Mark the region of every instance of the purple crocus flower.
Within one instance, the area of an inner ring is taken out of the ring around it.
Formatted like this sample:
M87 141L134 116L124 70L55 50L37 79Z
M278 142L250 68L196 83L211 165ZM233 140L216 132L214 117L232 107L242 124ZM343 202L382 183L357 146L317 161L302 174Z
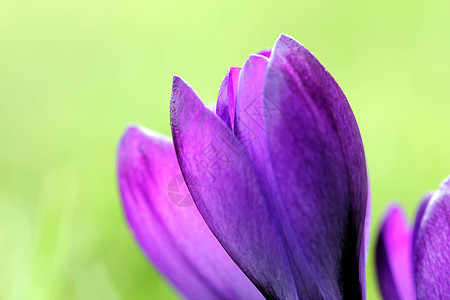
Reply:
M127 221L140 246L159 271L188 299L358 299L365 298L365 267L368 231L367 227L368 183L363 145L356 121L344 94L329 73L309 51L289 36L281 35L271 50L250 56L242 68L230 68L221 85L215 113L205 106L191 87L179 77L174 77L170 109L172 140L140 127L130 126L120 141L118 171L120 191ZM181 191L185 184L189 190L185 194Z
M398 205L392 206L388 211L381 228L378 239L376 253L376 262L378 279L382 297L387 300L432 299L449 299L450 295L450 176L441 185L438 191L424 197L419 207L413 229L409 226L401 209Z

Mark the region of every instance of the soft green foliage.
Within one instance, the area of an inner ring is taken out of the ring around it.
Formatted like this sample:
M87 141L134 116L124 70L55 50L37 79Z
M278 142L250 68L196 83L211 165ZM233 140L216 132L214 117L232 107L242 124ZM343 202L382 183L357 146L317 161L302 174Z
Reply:
M368 271L368 300L378 297L373 264L373 247L375 234L385 208L394 199L399 199L412 217L422 193L435 188L450 173L450 94L449 89L450 45L449 0L355 1L226 1L217 3L201 1L107 1L1 0L0 8L0 299L171 299L177 296L141 254L125 224L118 196L115 174L115 154L117 142L127 123L138 123L169 135L169 103L172 75L177 74L186 79L207 103L214 102L221 81L229 66L241 66L248 54L272 45L281 32L291 35L310 49L328 69L344 90L353 108L363 136L371 179L372 201L372 237Z

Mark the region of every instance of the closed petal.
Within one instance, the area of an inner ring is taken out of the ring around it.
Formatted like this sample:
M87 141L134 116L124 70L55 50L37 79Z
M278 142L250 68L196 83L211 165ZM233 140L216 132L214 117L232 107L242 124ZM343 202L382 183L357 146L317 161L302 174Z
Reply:
M343 93L332 77L310 52L292 38L283 35L277 40L271 55L264 80L263 97L268 146L279 194L277 206L284 207L280 220L289 247L298 261L298 266L302 266L304 260L309 263L307 270L314 277L321 292L326 299L349 298L362 298L365 278L365 261L360 259L363 241L367 202L367 176L364 151L358 127L351 109Z
M263 83L268 62L266 57L258 55L251 55L244 65L239 78L236 101L236 117L234 129L235 134L244 146L248 155L259 172L259 177L266 173L267 164L270 160L267 149L267 140L263 115L264 111L263 106Z
M148 258L165 277L188 299L263 299L262 295L232 260L208 228L193 202L180 170L171 140L138 127L129 127L121 139L118 152L118 172L120 192L127 222L137 241Z
M394 299L404 300L415 299L415 290L413 274L412 259L412 232L406 221L404 214L399 206L392 206L389 210L383 222L379 235L376 247L376 262L378 281L383 299L388 300L396 300Z
M244 145L236 138L228 126L205 107L190 86L176 76L174 80L171 104L171 122L175 148L180 166L197 207L208 225L223 246L234 260L267 298L296 299L303 296L297 294L291 272L291 266L273 209L268 201L255 170L246 154Z
M448 299L450 292L450 194L450 177L448 177L441 185L438 191L434 193L425 209L415 243L414 262L415 263L414 270L417 295L417 299Z
M280 216L286 215L283 204L283 199L279 199L278 187L274 175L270 161L271 161L268 149L264 114L279 114L280 112L264 106L263 99L263 84L268 61L266 57L259 55L251 55L244 65L241 72L239 79L236 101L236 108L235 135L245 148L245 151L254 167L262 187L267 196L267 200L274 209L273 214L274 217L281 226ZM293 267L292 272L298 294L308 298L320 299L322 296L318 290L314 278L310 275L308 264L305 260L301 251L294 251L289 247L287 247L288 256ZM281 230L280 234L284 237L285 233ZM285 244L289 244L288 240Z
M223 81L219 90L218 99L216 107L216 114L227 124L229 128L233 129L235 120L235 108L236 94L239 76L241 68L235 67L231 67L225 77Z

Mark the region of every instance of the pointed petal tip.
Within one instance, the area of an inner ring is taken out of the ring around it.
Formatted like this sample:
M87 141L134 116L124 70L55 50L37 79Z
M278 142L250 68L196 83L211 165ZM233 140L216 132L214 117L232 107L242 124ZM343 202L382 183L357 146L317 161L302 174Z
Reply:
M159 135L159 134L143 126L136 124L130 123L129 125L128 123L122 135L122 139L131 135L138 133L142 133L148 135Z
M411 241L411 228L408 223L402 207L398 204L394 202L388 209L379 231L376 246L376 265L378 281L381 293L384 299L414 299L415 296L412 264Z
M402 207L399 203L392 203L388 208L385 213L384 218L381 224L381 231L389 230L390 232L393 228L392 227L396 222L400 221L402 222L397 224L402 224L402 226L408 227L408 222L404 211Z
M170 109L170 115L172 127L172 135L174 135L174 127L173 127L179 118L180 113L182 116L184 108L190 109L193 103L200 102L204 106L203 102L201 101L196 93L190 85L184 80L180 77L175 75L173 78L172 92L171 96Z
M126 142L128 139L134 136L139 135L143 135L147 137L151 137L168 141L172 140L171 139L171 138L162 134L145 127L137 124L128 124L123 132L119 141L119 146Z
M264 62L268 62L269 59L265 56L260 54L251 54L247 60L245 62L242 68L242 70L244 69L251 68L254 66L256 66L258 64L264 64Z
M177 75L173 75L173 82L176 83L174 82L178 81L183 79L181 77Z
M281 33L275 44L275 45L279 43L286 44L296 44L300 46L302 48L307 49L301 43L291 36L283 33Z
M382 229L380 230L385 230L387 225L387 227L393 226L392 225L396 222L401 221L401 222L405 228L409 228L409 225L407 217L403 208L399 203L394 202L394 203L389 206L385 214L382 225ZM386 229L390 230L393 228L388 228Z
M121 173L129 167L129 164L133 164L135 162L135 158L140 155L140 148L142 144L148 141L152 140L156 143L171 143L171 138L141 126L133 124L127 126L119 140L117 147L117 170L119 174Z
M280 33L279 38L277 39L282 40L293 40L294 38L289 35L284 33Z
M182 98L191 97L195 95L196 99L198 96L192 87L182 78L180 76L174 75L173 78L172 90L171 101L173 105L173 102L177 102Z
M277 45L281 44L285 44L293 40L293 38L287 35L282 33L283 34L280 34L278 38L275 42L275 44L273 48L273 52L277 47Z
M133 131L138 130L138 125L132 124L127 124L120 138L119 143L121 143L123 139L132 133Z
M128 125L127 125L119 140L117 147L118 153L118 157L119 161L123 160L123 155L125 151L126 153L126 149L128 149L130 142L133 138L135 136L140 132L139 126L134 124L130 124Z
M180 86L184 84L187 84L180 76L176 75L173 76L172 87L172 95L175 90L179 89Z
M399 214L404 215L404 212L402 207L399 203L395 202L388 207L386 214L386 217L388 217L393 214Z
M180 90L188 88L189 89L193 91L193 89L181 76L175 75L173 76L172 89L172 101L173 99L174 94Z

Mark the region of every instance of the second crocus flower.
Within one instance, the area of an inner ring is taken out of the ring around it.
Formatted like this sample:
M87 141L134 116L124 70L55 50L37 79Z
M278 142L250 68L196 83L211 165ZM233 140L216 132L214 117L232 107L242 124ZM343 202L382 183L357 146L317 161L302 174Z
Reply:
M419 207L413 227L409 226L401 208L397 205L392 206L388 211L381 228L377 242L376 257L377 274L381 293L385 300L436 299L449 299L450 293L450 177L443 181L438 190L424 197Z

